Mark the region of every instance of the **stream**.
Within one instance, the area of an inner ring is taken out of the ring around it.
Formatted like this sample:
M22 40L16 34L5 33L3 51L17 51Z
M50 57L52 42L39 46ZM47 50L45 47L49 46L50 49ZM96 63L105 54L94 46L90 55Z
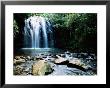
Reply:
M53 75L51 76L58 75L96 75L97 73L97 62L95 54L92 54L92 53L88 55L88 53L72 53L68 51L65 52L65 51L58 49L51 48L47 49L25 49L27 48L23 49L25 48L18 50L18 53L17 51L14 57L16 57L16 56L24 59L25 61L25 62L18 64L14 64L14 75L32 75L32 65L37 62L36 56L37 58L41 58L49 63L52 67L53 71L51 73L47 74L48 76ZM86 71L84 71L76 67L68 67L68 65L64 64L55 64L54 61L55 60L54 57L55 59L57 54L58 55L69 60L71 60L75 58L79 58L77 59L80 60L87 65L89 65L92 69L92 70L90 69ZM20 68L21 66L22 70L22 73L18 73L20 74L15 73L17 70L18 69L17 66Z

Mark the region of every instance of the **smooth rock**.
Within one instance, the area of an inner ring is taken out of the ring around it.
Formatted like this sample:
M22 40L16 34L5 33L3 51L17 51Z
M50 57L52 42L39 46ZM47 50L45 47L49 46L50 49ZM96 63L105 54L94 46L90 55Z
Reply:
M59 57L61 56L57 55L55 56L59 59L55 59L54 63L56 64L63 65L68 64L70 62L66 59L68 58Z
M35 75L45 75L51 73L52 71L51 65L44 60L40 60L38 61L34 64L32 66L32 74Z

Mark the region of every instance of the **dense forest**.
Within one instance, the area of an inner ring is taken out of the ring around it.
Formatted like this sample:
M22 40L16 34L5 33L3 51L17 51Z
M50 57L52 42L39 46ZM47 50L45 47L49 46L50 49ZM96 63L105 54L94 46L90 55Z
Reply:
M25 23L25 20L29 18L31 16L41 16L48 20L51 24L52 32L53 30L54 42L54 47L57 48L68 50L70 50L72 52L91 52L96 54L97 52L97 14L93 13L14 13L13 24L14 32L14 48L22 48L23 46L23 31Z

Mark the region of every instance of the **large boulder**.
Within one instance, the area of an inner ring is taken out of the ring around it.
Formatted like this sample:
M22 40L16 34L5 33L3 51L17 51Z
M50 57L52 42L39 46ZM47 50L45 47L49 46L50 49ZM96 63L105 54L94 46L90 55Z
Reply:
M46 75L52 72L53 71L50 64L48 63L44 60L38 60L37 62L32 65L32 74L35 75Z
M54 63L60 65L65 65L69 63L69 60L68 62L67 58L60 57L59 55L56 55L57 59L55 59Z

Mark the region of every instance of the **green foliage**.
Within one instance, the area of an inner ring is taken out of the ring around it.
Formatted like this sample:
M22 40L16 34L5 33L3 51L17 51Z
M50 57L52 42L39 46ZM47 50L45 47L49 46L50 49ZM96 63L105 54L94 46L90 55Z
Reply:
M41 16L50 21L55 32L55 36L57 44L56 46L61 48L61 46L66 48L69 49L75 50L76 49L82 49L80 50L88 49L86 50L91 49L96 51L97 49L97 14L95 13L27 13L23 14L21 13L19 14L15 14L14 21L14 35L16 36L17 33L19 33L19 29L18 24L20 24L20 29L23 29L22 22L18 20L21 19L23 20L21 21L23 21L29 17L32 16Z
M13 24L14 34L14 38L19 32L19 28L17 23L14 19Z

